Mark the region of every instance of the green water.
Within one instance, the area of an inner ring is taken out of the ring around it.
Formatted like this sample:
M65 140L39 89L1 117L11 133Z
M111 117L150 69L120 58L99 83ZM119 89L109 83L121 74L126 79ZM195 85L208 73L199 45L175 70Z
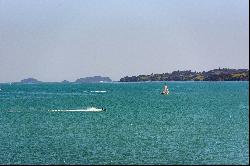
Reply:
M249 82L168 82L170 93L167 97L160 94L164 83L160 82L147 83L111 83L89 84L40 84L18 85L0 84L0 164L249 164ZM52 112L48 110L86 109L87 107L106 108L106 112Z

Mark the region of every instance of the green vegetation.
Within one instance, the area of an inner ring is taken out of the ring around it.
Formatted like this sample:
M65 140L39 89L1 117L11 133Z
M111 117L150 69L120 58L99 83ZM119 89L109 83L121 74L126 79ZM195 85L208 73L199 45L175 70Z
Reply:
M191 70L181 71L174 71L171 73L156 74L144 75L134 76L130 77L126 76L126 77L120 79L120 82L128 82L149 81L249 81L249 70L247 69L230 69L226 68L220 69L216 69L205 72L206 71L200 72L192 72Z

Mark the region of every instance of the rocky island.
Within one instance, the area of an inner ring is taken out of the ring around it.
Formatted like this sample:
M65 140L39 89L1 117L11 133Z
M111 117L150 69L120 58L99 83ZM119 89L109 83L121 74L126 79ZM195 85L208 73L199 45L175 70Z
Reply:
M60 82L65 84L67 83L69 83L71 82L67 80L64 80Z
M201 72L192 72L191 70L179 71L174 71L171 73L155 74L145 75L133 76L129 77L127 76L120 79L120 82L132 82L153 81L249 81L249 69L230 69L226 68L220 69L221 68L217 69L210 70L206 72L205 71Z
M20 81L20 83L27 84L37 83L41 83L43 82L36 80L38 79L32 78L26 78L28 79L24 79Z
M112 82L112 80L108 77L94 76L95 77L90 77L80 78L75 81L75 83L91 83L106 82Z
M15 84L28 84L43 83L60 83L64 84L73 83L92 83L107 82L112 82L112 80L108 77L96 76L92 76L94 77L90 77L80 78L73 82L67 81L69 80L64 80L60 82L43 82L38 80L34 78L31 78L23 79L19 82L12 82Z

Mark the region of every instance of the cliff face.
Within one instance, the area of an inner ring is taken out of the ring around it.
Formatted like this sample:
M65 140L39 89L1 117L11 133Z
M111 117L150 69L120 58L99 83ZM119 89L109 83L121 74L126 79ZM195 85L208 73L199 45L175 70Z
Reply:
M249 70L247 69L228 69L225 68L221 69L216 69L205 72L206 71L200 72L192 72L191 70L181 71L174 71L171 73L156 74L146 75L142 75L129 77L127 76L123 78L120 79L120 82L127 82L148 81L249 81Z
M90 77L80 78L75 81L75 83L90 83L105 82L111 82L112 80L108 77L94 76L95 77Z

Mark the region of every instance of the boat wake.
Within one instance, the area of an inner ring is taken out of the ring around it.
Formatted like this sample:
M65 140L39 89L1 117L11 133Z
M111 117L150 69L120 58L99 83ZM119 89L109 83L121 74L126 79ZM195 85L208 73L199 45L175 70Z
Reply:
M106 93L106 91L89 91L92 93Z
M86 109L81 109L67 110L48 110L51 112L100 112L105 110L93 107L90 107Z

